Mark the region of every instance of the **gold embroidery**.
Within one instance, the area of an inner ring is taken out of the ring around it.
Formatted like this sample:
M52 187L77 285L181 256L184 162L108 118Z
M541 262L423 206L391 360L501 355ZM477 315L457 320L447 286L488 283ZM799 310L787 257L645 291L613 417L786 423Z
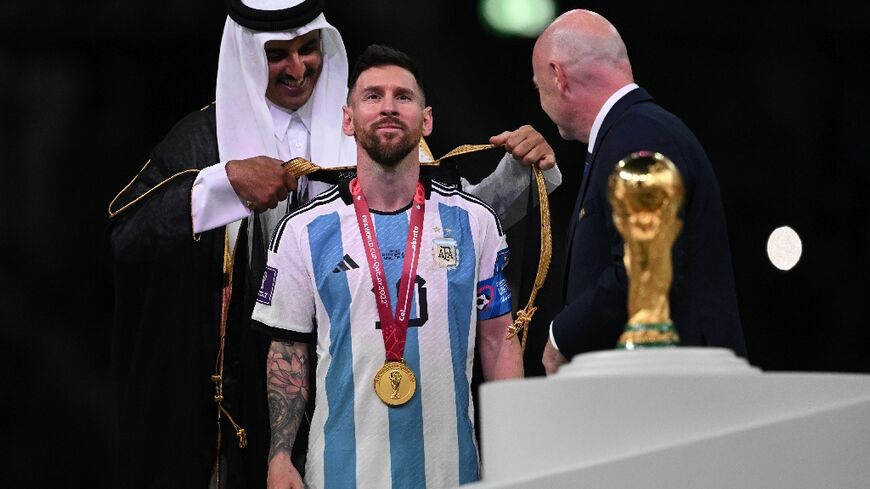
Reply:
M165 179L159 183L117 210L113 210L114 203L128 190L151 162L150 158L142 168L125 187L120 190L108 205L109 218L111 219L115 217L140 201L156 190L178 177L187 174L194 173L198 173L200 169L189 169L181 171Z

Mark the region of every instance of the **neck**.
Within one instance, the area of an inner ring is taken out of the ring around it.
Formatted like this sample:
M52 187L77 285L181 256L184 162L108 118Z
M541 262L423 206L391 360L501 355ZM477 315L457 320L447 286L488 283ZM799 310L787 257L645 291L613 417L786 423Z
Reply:
M409 204L413 199L420 173L418 151L413 151L405 158L395 166L385 167L362 154L364 150L358 148L357 176L361 190L365 196L370 208L384 212L391 212L401 209Z

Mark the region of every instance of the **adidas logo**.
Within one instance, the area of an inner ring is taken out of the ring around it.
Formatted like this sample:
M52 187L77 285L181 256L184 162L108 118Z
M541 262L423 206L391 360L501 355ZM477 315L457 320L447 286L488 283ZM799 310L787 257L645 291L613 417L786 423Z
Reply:
M343 258L336 266L333 270L333 273L345 272L351 269L358 269L359 266L349 255L345 254Z

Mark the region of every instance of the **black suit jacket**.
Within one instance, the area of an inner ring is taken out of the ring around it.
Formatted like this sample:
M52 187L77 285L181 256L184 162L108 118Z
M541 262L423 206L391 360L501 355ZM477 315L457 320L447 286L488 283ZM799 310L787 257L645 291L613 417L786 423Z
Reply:
M681 172L686 190L681 216L684 226L673 248L673 281L670 295L671 315L681 339L681 345L704 345L726 347L745 357L746 353L737 304L725 219L718 186L711 164L698 140L682 121L656 104L645 90L638 88L628 93L613 106L604 119L591 152L591 170L581 183L569 231L568 263L565 284L565 307L553 320L553 334L557 347L566 358L588 351L614 348L627 320L627 278L623 260L623 240L613 224L611 207L608 200L608 178L616 163L633 152L641 150L658 151L672 160Z

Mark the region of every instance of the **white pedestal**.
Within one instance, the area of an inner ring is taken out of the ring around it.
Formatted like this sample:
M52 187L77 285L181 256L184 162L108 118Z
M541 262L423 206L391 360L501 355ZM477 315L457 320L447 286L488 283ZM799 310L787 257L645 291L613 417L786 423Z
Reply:
M597 352L578 356L554 377L492 383L481 385L481 445L484 480L467 488L633 488L642 487L697 488L770 487L797 488L870 488L870 376L809 373L762 373L727 350L710 348L675 348L646 350Z

